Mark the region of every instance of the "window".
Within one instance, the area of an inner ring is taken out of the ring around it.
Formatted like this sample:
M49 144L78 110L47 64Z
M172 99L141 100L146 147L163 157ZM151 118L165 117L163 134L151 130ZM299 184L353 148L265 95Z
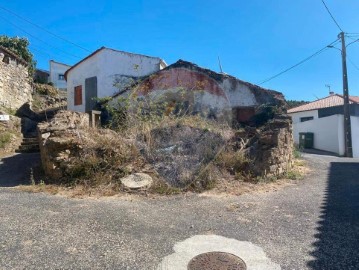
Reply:
M59 74L58 76L58 80L65 80L64 74Z
M80 105L82 105L82 85L81 85L74 87L74 104L75 106Z
M302 117L300 118L300 122L302 122L309 121L314 119L314 117L310 116L312 117Z

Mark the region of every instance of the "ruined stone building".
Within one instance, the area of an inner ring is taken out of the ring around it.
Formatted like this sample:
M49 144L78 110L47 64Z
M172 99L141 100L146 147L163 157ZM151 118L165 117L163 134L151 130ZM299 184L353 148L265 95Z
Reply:
M20 57L7 48L0 46L0 105L8 108L17 109L27 102L30 102L32 98L32 89L28 72L28 67L26 62Z
M181 60L140 80L126 91L122 91L113 97L133 95L137 100L150 96L152 101L165 102L168 104L168 110L178 110L178 105L189 114L198 114L206 118L210 118L219 120L222 119L232 123L247 123L256 113L258 108L263 105L272 106L283 107L285 103L284 96L279 92L265 89L247 82L242 81L230 75L215 72L186 61Z

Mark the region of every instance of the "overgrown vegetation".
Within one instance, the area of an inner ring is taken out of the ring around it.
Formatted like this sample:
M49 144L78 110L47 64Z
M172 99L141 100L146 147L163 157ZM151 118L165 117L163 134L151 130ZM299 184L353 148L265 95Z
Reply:
M68 154L67 164L62 183L66 185L81 185L90 188L102 185L110 185L114 188L119 188L119 179L130 173L141 169L144 164L135 146L129 140L125 140L116 133L110 130L94 129L80 131L79 135L82 141L80 148L75 151L75 155Z
M264 105L258 107L257 110L257 111L252 120L254 122L255 126L260 126L266 123L268 120L273 119L273 118L278 112L278 108L275 106L268 105L264 104Z
M1 35L0 38L0 46L2 46L12 51L28 63L28 69L30 77L34 74L36 67L36 62L34 59L33 55L30 51L29 48L29 41L27 38L15 37L10 37L5 35Z
M35 83L33 84L35 93L40 95L44 95L51 96L53 97L58 95L59 94L57 89L50 85L46 84Z
M0 130L0 147L1 149L5 148L8 143L10 143L11 139L11 133L9 132L1 132Z
M67 99L66 92L63 92L59 91L51 85L45 84L34 83L33 85L34 91L32 95L33 100L32 101L32 107L34 111L39 111L60 107L66 108Z
M149 191L161 194L174 194L184 191L194 191L198 192L214 188L222 178L232 179L237 182L259 182L258 178L251 174L250 145L250 139L246 137L246 132L237 132L225 121L205 118L201 115L192 113L188 91L177 89L175 94L153 98L150 94L137 96L136 89L128 93L127 97L97 99L98 109L102 111L101 115L103 124L110 129L88 130L82 128L68 132L64 129L63 133L66 138L56 139L68 141L67 150L59 153L54 159L62 161L55 166L63 171L62 184L69 186L81 186L87 189L100 189L109 190L108 194L120 190L120 179L132 173L143 172L151 175L154 181ZM256 128L266 123L279 112L277 107L273 106L263 105L258 110L252 121L256 127L251 127L251 136L257 136L258 132ZM74 144L77 149L71 149ZM70 117L66 116L67 122ZM267 140L271 140L269 135Z

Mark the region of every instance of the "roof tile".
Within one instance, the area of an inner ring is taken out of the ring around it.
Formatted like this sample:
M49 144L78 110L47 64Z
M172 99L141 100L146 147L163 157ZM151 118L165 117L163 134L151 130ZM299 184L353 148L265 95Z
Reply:
M343 105L344 101L343 96L338 94L336 94L314 101L288 110L288 113L292 113L306 111L314 110L318 109L331 107ZM359 96L350 96L350 104L355 103L359 103Z

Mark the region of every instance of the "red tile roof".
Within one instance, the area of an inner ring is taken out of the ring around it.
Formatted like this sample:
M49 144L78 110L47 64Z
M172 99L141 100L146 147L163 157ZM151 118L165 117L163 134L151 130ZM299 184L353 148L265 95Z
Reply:
M288 113L292 113L305 111L316 110L318 109L331 107L343 105L344 103L344 99L342 95L337 94L333 94L333 95L308 103L288 110ZM355 103L359 103L359 96L350 96L349 100L350 104Z

